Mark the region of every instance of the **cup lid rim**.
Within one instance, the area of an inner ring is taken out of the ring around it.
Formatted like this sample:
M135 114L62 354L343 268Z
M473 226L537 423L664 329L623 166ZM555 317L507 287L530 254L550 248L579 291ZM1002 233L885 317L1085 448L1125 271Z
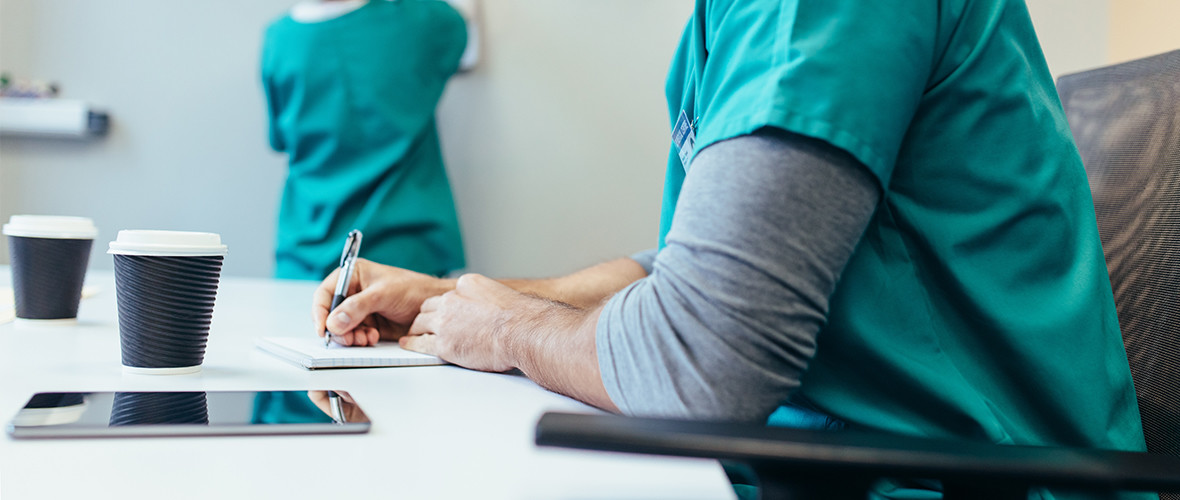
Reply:
M228 252L227 246L221 243L220 235L216 233L184 231L154 230L120 230L116 240L109 243L108 253L118 255L171 256L225 256Z
M98 229L89 217L50 215L30 215L22 214L11 216L8 223L4 224L0 230L4 235L22 237L65 239L92 239L98 236Z

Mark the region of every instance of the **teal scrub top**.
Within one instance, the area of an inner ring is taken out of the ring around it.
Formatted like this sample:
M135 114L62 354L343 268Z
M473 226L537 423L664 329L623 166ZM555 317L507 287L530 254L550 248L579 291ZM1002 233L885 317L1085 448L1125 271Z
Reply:
M1130 450L1145 449L1134 391L1123 346L1086 177L1024 3L1020 0L892 2L856 0L699 0L672 64L666 90L673 125L683 111L695 124L695 149L770 126L823 140L855 156L881 184L882 200L837 286L815 355L795 398L854 426L922 436L970 438L998 443L1063 445ZM673 145L667 168L660 246L674 219L675 204L687 171Z
M364 233L360 257L429 274L441 275L465 265L458 220L442 157L434 113L447 81L456 71L466 43L466 27L460 15L444 1L432 0L372 1L340 17L316 23L300 23L287 16L276 21L266 30L261 64L264 89L268 103L271 147L288 154L289 168L279 209L275 275L280 278L321 279L337 266L347 233L354 228Z

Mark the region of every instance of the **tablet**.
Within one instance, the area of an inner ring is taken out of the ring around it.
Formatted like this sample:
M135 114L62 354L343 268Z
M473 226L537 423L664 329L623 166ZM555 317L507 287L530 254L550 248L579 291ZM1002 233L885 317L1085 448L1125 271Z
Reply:
M76 438L218 436L323 434L351 434L368 432L370 421L347 392L338 391L211 391L207 392L97 392L41 393L34 395L9 423L6 433L13 438Z

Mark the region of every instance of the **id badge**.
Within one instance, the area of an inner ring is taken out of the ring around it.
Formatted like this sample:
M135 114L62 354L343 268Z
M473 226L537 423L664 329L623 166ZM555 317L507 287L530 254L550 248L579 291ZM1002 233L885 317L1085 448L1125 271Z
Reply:
M689 118L686 112L682 110L674 127L672 135L673 142L677 149L680 160L685 171L688 171L694 150L695 142L695 133L693 123Z

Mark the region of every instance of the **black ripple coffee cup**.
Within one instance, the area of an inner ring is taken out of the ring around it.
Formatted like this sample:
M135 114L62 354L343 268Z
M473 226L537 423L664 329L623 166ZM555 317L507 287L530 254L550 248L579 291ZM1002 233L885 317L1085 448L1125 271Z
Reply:
M98 235L93 220L83 217L30 215L14 215L3 227L2 233L8 236L16 319L24 321L51 322L76 322L83 283L94 238Z
M203 362L212 318L222 263L227 251L218 234L173 231L125 230L119 232L116 241L111 242L109 251L114 257L116 292L122 361L125 372L147 374L182 374L199 372Z

